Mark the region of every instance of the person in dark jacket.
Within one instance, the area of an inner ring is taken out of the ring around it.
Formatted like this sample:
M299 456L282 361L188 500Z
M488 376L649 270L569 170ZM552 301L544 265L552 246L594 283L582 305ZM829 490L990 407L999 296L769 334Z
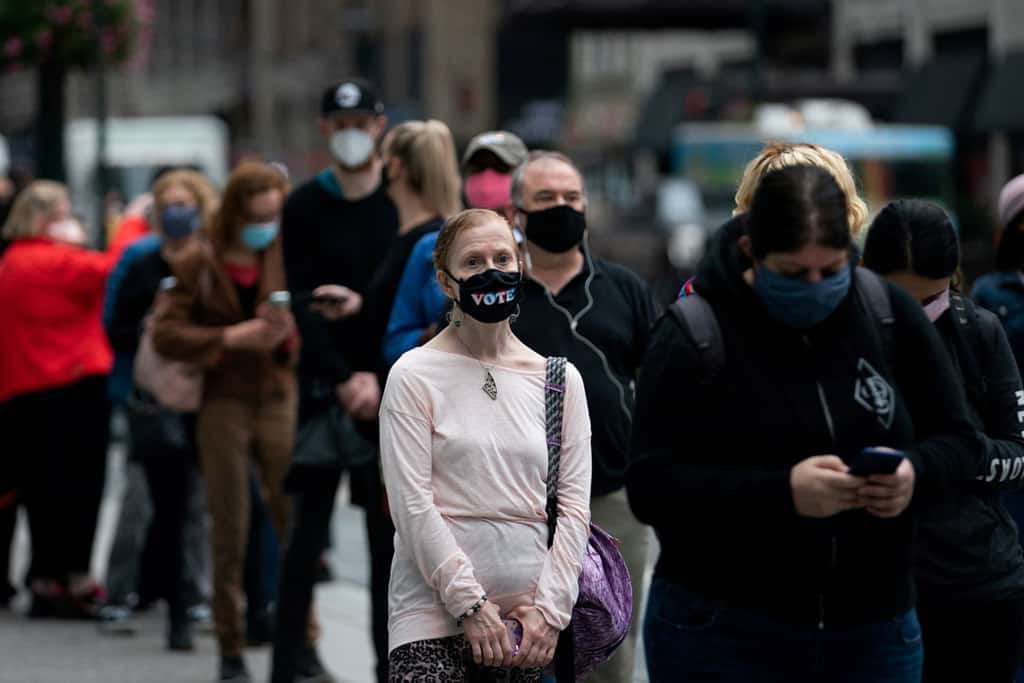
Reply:
M1019 490L1024 484L1024 412L1024 388L1006 336L995 314L979 309L950 287L959 264L959 242L951 221L940 207L917 199L892 202L877 215L868 234L863 255L864 265L906 290L921 306L940 334L958 378L965 385L969 399L967 417L981 435L984 459L982 476L967 481L922 512L917 562L918 610L924 638L926 683L968 681L997 683L1011 680L1021 656L1024 632L1024 559L1016 528L1000 498L1001 490Z
M404 122L389 132L382 141L381 152L388 193L398 211L399 231L361 296L354 288L326 283L314 290L314 295L346 303L321 308L322 315L329 320L357 314L364 322L364 338L374 344L375 352L371 360L379 387L384 385L388 368L382 350L388 320L408 257L421 237L439 231L445 218L460 210L460 184L454 142L447 126L438 120ZM327 535L341 469L324 476L323 468L313 468L313 476L320 481L295 496L298 523L293 530L287 554L272 673L272 683L293 683L301 672L301 632L296 629L302 618L301 606L308 609L312 588L308 573L299 573L300 566L310 569ZM372 495L367 507L368 534L372 533L370 546L372 609L375 646L379 643L385 650L378 652L378 681L386 680L387 656L387 584L390 576L395 529L385 512L383 485L374 462L363 481L366 491ZM379 431L375 422L367 422L366 437L376 446ZM375 420L377 405L368 413L356 416L366 420ZM289 479L297 480L302 466L295 466Z
M722 362L712 363L707 347L698 349L681 319L669 313L656 324L638 382L631 457L626 476L630 504L639 519L654 526L662 546L646 612L644 641L651 683L699 680L745 681L915 682L921 678L922 653L911 569L917 504L981 473L980 441L965 416L965 399L938 336L916 301L871 273L853 268L846 196L826 170L800 164L767 174L756 191L749 211L723 226L698 270L696 288L716 320ZM902 449L906 456L893 475L853 476L848 465L866 446ZM885 295L892 312L882 320L864 287Z
M998 204L998 216L999 237L996 253L996 270L981 277L975 282L971 295L978 305L996 314L1002 324L1019 369L1024 363L1024 174L1010 180L1001 191ZM1019 492L1007 492L1004 496L1004 502L1019 530L1024 524L1024 496ZM1024 665L1018 672L1017 681L1024 683Z
M1001 191L998 206L998 221L1000 233L996 251L996 270L977 279L972 292L972 298L982 307L996 314L1003 325L1018 366L1024 365L1024 174L1011 180Z
M324 90L321 99L320 130L335 162L289 194L281 217L285 271L303 344L299 368L300 403L299 424L304 425L337 404L356 421L364 435L373 435L380 398L380 387L375 371L379 368L380 342L368 332L370 319L359 313L377 267L388 254L398 231L398 215L382 180L384 169L376 147L387 125L383 104L372 85L360 79L346 79ZM289 537L282 569L271 679L276 682L309 679L326 674L312 643L296 643L297 634L286 625L301 622L310 608L320 552L327 546L330 519L342 473L339 469L328 476L288 476L288 488L293 497L296 522ZM350 470L351 502L366 509L364 519L371 559L371 616L378 680L387 680L387 569L391 562L393 531L381 501L383 488L377 462ZM351 296L333 310L342 317L334 322L324 319L325 307L309 305L309 296L317 287L338 282L360 296Z
M196 597L186 570L185 527L191 498L198 490L198 467L194 442L195 414L180 417L190 439L188 448L159 439L145 438L145 429L133 429L132 456L143 468L153 510L152 522L148 530L143 557L151 572L148 594L167 599L169 624L167 645L171 650L193 650L193 642L187 609ZM211 218L217 207L217 193L200 173L189 170L175 170L161 177L153 187L154 201L150 224L161 243L142 254L128 266L117 289L106 326L107 336L115 353L133 359L138 349L146 318L162 280L172 275L169 259L187 244L192 234ZM130 425L136 425L155 409L154 400L137 387L125 400Z

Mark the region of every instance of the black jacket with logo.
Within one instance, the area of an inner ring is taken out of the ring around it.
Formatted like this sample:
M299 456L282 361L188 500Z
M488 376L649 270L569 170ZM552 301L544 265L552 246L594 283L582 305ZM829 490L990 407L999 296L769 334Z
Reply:
M887 350L879 322L854 288L829 318L804 334L772 320L741 275L748 266L736 243L743 227L736 219L720 230L699 270L695 286L713 308L722 330L725 365L709 378L691 339L674 316L665 315L656 326L639 379L627 489L635 515L655 528L663 549L655 574L716 600L758 610L788 621L823 627L871 622L895 616L915 605L912 571L916 507L981 473L981 448L975 431L965 418L965 394L953 374L940 338L916 302L888 284L894 318ZM824 519L801 517L794 508L789 472L799 462L814 455L835 454L847 461L871 445L907 450L917 477L913 506L896 519L880 519L858 509Z
M1024 486L1024 391L1014 356L997 316L954 297L954 306L935 322L956 373L968 389L967 417L982 437L983 469L978 480L962 489L951 491L923 511L919 537L916 574L921 608L940 610L1024 597L1024 558L1016 526L1001 500L1001 491L1020 491Z

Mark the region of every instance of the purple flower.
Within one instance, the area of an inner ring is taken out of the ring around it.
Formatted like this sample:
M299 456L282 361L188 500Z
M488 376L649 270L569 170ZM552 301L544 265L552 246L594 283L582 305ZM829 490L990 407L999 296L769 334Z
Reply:
M71 20L73 15L73 9L69 6L52 6L47 9L46 14L49 20L59 26L67 25Z
M114 33L110 31L104 31L101 37L101 43L102 49L105 55L112 55L115 51L118 45L118 36Z
M35 39L37 47L41 50L45 52L52 46L54 39L52 30L48 29L44 29L37 33Z
M12 60L20 56L24 47L24 43L20 37L14 36L5 41L3 47L3 52L6 57Z

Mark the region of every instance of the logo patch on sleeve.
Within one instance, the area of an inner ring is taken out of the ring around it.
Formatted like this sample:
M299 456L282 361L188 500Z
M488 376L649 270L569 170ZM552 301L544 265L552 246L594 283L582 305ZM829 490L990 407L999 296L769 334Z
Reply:
M895 393L891 385L862 357L858 362L858 377L855 387L855 399L858 404L869 412L875 415L881 425L888 430L891 426L894 418L895 408Z

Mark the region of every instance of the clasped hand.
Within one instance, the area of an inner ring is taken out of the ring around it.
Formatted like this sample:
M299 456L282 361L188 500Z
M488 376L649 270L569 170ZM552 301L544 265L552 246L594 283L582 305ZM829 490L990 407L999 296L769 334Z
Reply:
M536 607L524 606L512 610L507 616L520 622L524 631L518 652L514 654L514 649L506 624L502 619L498 608L493 602L485 602L479 612L464 620L464 633L476 664L491 667L541 668L550 663L553 658L558 638L558 631L547 623L542 614Z

